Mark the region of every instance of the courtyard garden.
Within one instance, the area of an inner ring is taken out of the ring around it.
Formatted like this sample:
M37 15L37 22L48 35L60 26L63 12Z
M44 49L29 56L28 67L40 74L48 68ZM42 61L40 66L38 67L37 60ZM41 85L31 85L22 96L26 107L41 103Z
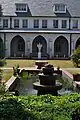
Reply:
M20 60L11 60L13 59L9 60L11 59L6 59L6 65L5 63L3 67L0 68L4 71L3 72L2 79L8 81L11 77L11 76L15 74L14 71L15 73L16 69L14 70L13 71L13 66L15 69L17 65L19 68L20 69L21 68L25 69L30 68L35 68L35 61L37 60L22 60L24 59ZM80 73L80 70L78 69L74 69L74 65L73 64L71 60L47 60L49 64L53 65L55 67L64 68L62 69L67 69L68 72L72 74L75 74ZM22 79L24 79L24 81L26 81L24 84L25 86L27 83L27 87L29 88L25 88L27 89L30 88L28 86L30 86L31 88L29 89L32 89L32 78L33 80L33 82L37 80L38 78L35 74L33 75L29 75L31 76L30 79L31 77L31 82L29 81L28 80L29 84L28 85L26 79L27 81L28 77L28 74L27 73L25 74L24 75ZM19 84L18 86L17 86L20 90L22 93L22 88L24 88L24 86L22 84L22 80L20 84L21 84L21 89ZM66 86L69 86L67 83ZM73 68L73 69L69 69L69 68ZM23 90L24 92L26 91L24 90ZM34 90L33 92L35 92ZM36 77L33 77L34 76ZM27 93L26 94L27 96Z
M80 120L80 94L76 93L72 92L74 93L67 94L56 96L49 95L49 94L37 96L37 94L36 90L33 90L32 85L32 83L38 80L38 75L34 74L28 74L27 71L25 75L25 73L23 73L22 78L18 84L15 90L16 91L20 91L19 96L15 96L15 94L4 93L0 95L0 120L64 120L65 117L65 120L78 120L78 117ZM34 68L35 66L35 61L37 60L14 60L6 59L6 65L5 63L3 67L1 65L0 70L1 68L3 72L2 79L3 79L7 81L10 79L13 74L14 76L14 71L17 70L15 66L17 66L20 68L27 68L31 67ZM70 60L48 60L48 63L54 66L54 67L58 67L68 69L69 72L73 74L74 73L80 73L80 71L79 69L75 70L72 70L75 68L72 61ZM69 90L72 89L72 86L68 84L70 84L69 79L67 84L66 80L67 82L67 78L64 82L61 80L65 87L65 89L69 88ZM69 70L68 68L74 68ZM13 68L14 66L15 70Z

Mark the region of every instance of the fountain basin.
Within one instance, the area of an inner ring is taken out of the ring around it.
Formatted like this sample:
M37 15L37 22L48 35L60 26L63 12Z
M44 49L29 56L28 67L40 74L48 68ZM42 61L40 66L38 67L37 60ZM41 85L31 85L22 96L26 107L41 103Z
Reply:
M51 75L47 75L46 73L46 75L42 73L39 74L40 84L43 85L55 85L55 80L57 80L58 76L58 75L54 73Z
M41 85L40 82L41 81L33 83L33 88L37 90L38 90L38 95L45 94L47 94L58 95L57 91L61 89L62 88L62 84L58 82L57 81L55 85Z
M54 69L53 65L49 64L46 64L42 69L41 73L37 75L39 76L39 82L37 82L33 83L33 88L37 90L38 90L38 95L47 94L58 95L58 92L56 92L62 88L62 84L55 81L58 80L59 75L55 73L54 74Z
M48 75L46 74L51 75L52 75L54 71L54 68L49 68L45 67L47 68L44 67L42 68L43 74Z

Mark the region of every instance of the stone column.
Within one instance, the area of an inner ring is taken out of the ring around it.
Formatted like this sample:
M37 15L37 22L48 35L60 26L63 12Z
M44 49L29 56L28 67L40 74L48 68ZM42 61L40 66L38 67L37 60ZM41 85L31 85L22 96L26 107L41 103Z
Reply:
M52 57L52 40L53 39L49 38L49 53L51 59Z
M28 40L27 43L27 52L28 58L30 55L30 51L31 45L30 44L30 40Z
M74 48L74 41L72 39L71 44L71 54L73 52Z
M31 47L29 38L27 41L26 39L25 50L25 54L28 58L30 54L30 49Z
M27 56L27 39L25 42L25 56Z
M9 55L8 51L9 47L8 49L8 41L6 39L5 44L5 57L7 57L9 56L8 53Z

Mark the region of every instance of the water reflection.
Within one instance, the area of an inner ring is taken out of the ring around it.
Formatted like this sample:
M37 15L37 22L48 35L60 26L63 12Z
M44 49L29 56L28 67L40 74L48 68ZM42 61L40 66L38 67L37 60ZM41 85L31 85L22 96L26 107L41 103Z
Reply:
M32 84L37 81L38 81L38 75L34 76L33 76L27 80L22 80L22 78L16 87L15 90L18 90L20 95L37 95L37 90L35 90L33 89L33 85Z
M36 76L30 76L32 77L27 80L22 80L22 78L16 87L15 90L18 90L20 95L37 95L37 90L34 90L33 87L33 83L39 80L39 79L38 75L34 75ZM70 94L74 92L79 92L79 90L73 89L72 86L72 82L69 80L65 80L67 79L63 80L65 79L60 79L62 80L58 80L63 84L63 88L57 92L59 93L57 94L61 95Z

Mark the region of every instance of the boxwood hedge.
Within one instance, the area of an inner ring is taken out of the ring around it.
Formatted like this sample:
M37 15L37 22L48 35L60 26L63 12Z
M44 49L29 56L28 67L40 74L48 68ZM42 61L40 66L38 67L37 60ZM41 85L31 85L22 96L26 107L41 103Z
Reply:
M37 96L17 96L19 97L11 96L1 96L0 99L0 120L72 120L72 117L75 112L77 109L78 107L78 114L80 114L80 94L70 94L72 95L58 96L47 95Z

